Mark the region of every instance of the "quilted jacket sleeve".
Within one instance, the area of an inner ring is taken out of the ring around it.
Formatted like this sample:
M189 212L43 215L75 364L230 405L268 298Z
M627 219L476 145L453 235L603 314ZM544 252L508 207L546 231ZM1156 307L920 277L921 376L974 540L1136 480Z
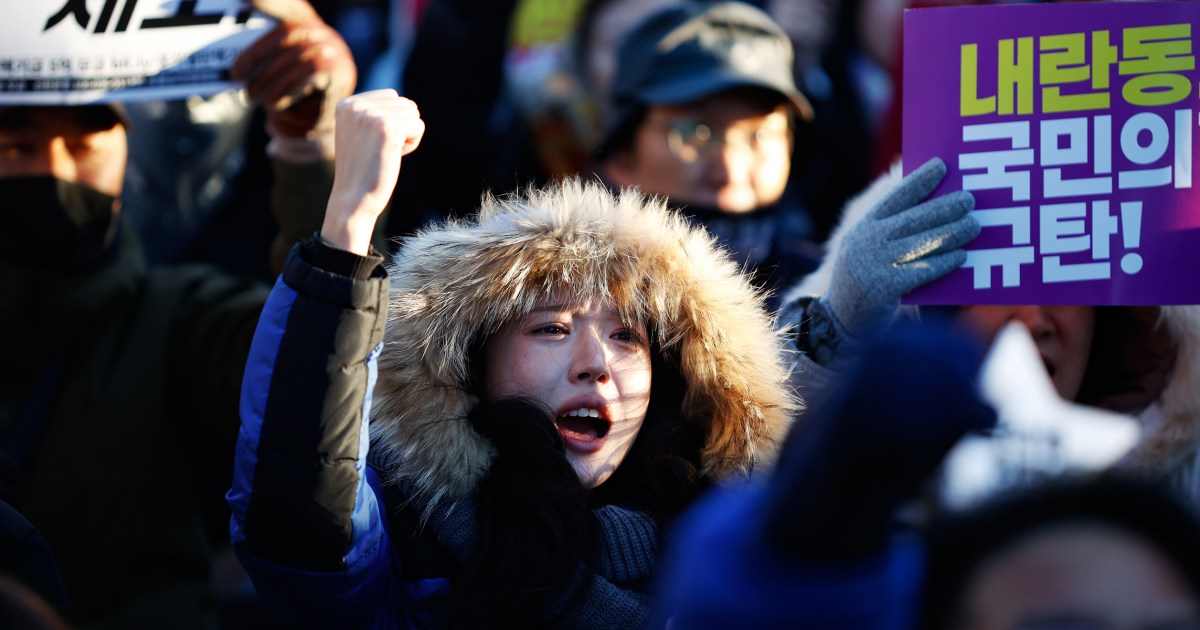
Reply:
M367 420L386 314L387 279L378 256L363 258L310 241L294 249L262 313L245 371L240 408L242 423L238 437L233 486L226 498L232 510L231 538L264 603L281 619L304 625L409 625L398 619L381 620L374 616L404 614L386 603L401 599L399 561L389 541L372 477L366 463L368 444Z

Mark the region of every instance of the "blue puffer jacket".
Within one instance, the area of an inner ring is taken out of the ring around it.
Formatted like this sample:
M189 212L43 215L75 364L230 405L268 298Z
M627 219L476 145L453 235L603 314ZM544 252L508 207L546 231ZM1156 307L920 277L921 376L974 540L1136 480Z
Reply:
M379 500L383 495L378 475L367 465L367 423L386 306L386 277L380 258L362 259L325 250L332 267L349 273L343 274L314 267L296 248L263 311L246 367L241 404L242 424L238 440L233 487L226 497L232 509L231 538L265 605L284 623L328 627L420 627L422 603L448 586L444 578L406 579L399 550L392 545Z

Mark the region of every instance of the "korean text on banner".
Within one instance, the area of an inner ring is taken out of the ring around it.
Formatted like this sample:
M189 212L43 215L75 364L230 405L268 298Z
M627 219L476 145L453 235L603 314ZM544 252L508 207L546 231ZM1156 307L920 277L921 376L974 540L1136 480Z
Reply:
M250 10L247 0L47 0L35 2L4 2L0 10L0 104L76 104L104 100L123 101L174 98L190 95L203 95L234 87L229 80L228 69L239 53L274 24L271 20Z
M1200 304L1200 203L1193 172L1200 108L1195 38L1200 20L1200 2L1142 2L1005 5L908 10L904 19L904 165L909 172L933 156L941 156L950 170L936 194L961 189L973 192L983 233L969 246L965 267L908 295L905 302L931 304Z

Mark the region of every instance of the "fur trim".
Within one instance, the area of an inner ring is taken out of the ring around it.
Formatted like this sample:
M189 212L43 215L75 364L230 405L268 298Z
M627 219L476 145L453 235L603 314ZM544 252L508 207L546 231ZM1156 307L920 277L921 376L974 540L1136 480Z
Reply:
M1162 306L1159 325L1164 327L1176 347L1174 364L1169 378L1156 404L1156 412L1162 415L1152 433L1144 436L1125 460L1131 468L1146 471L1162 471L1176 468L1186 457L1193 456L1200 445L1200 305Z
M679 367L688 386L683 405L684 419L708 426L702 473L718 478L740 474L771 460L800 403L789 393L780 340L758 290L705 231L693 227L659 200L648 200L632 190L614 194L599 183L571 180L501 199L486 197L477 216L424 230L406 241L389 266L391 282L388 322L373 401L371 424L372 450L390 482L410 484L426 505L467 497L487 471L494 453L487 440L475 432L465 418L478 399L469 391L471 350L505 323L529 313L539 298L566 289L576 298L610 298L626 318L653 323L660 346L679 356Z
M825 254L820 266L784 294L783 305L799 298L824 295L831 282L834 262L846 233L863 218L889 192L899 184L903 177L901 161L896 161L886 174L879 177L866 189L847 203L838 224L824 245Z
M1175 359L1165 386L1157 398L1155 412L1163 416L1154 425L1152 433L1144 437L1124 461L1131 468L1149 472L1170 470L1186 457L1193 456L1200 445L1200 306L1162 306L1159 326L1165 326L1168 335L1176 347ZM903 178L902 165L898 160L886 174L879 177L862 193L846 204L841 219L825 245L825 256L819 268L787 292L784 303L803 297L824 295L831 281L833 265L846 232L865 216ZM911 306L902 306L915 315L918 309Z

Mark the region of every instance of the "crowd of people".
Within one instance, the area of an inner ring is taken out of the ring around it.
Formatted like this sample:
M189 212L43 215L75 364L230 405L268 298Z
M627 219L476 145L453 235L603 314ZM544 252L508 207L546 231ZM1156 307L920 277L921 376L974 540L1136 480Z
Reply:
M899 9L869 0L575 0L396 0L391 2L252 0L278 22L232 63L239 90L169 102L0 106L0 275L9 298L0 303L0 555L0 626L53 628L238 627L774 627L863 628L1200 627L1200 309L1194 306L900 305L904 295L961 267L980 228L970 191L934 194L949 170L940 158L902 168L898 160ZM964 508L940 501L941 465L964 438L1004 431L1004 402L984 398L978 383L990 342L1012 322L1027 328L1055 392L1064 400L1135 417L1142 437L1123 459L1103 470L1040 473Z

